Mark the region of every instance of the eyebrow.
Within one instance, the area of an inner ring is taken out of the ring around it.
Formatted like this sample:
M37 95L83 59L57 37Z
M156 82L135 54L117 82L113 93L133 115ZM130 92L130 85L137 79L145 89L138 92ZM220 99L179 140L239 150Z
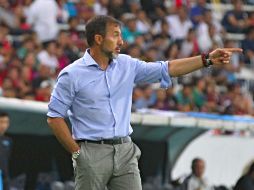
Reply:
M122 33L118 31L114 31L113 34L116 35L120 35L121 37Z

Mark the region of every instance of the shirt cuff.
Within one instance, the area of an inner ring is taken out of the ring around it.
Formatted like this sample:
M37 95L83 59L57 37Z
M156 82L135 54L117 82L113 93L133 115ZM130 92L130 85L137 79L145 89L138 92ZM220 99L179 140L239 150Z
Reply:
M59 117L63 118L67 117L67 112L69 108L69 106L65 104L56 98L52 96L50 102L48 106L48 111L47 116L52 117Z
M160 87L163 88L168 88L172 86L171 76L170 78L168 70L168 64L170 64L167 60L166 62L162 62L162 78L160 83Z

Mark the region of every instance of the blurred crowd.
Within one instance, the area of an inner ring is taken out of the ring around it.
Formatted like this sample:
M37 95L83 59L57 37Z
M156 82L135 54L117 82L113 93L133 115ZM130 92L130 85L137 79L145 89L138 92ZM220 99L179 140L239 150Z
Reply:
M141 0L0 0L0 96L48 102L55 81L59 71L78 58L83 56L85 49L88 47L85 38L84 26L89 19L95 15L104 14L113 16L123 22L122 35L125 42L121 52L146 61L169 60L198 55L202 52L208 52L217 47L240 47L244 48L244 54L234 54L230 64L219 68L210 68L202 70L178 79L172 79L173 87L166 90L159 89L156 85L143 84L135 86L133 92L133 111L144 108L152 108L164 110L197 111L212 113L246 115L254 115L253 104L253 92L249 86L250 82L245 80L239 79L237 74L244 68L252 69L254 65L254 11L246 12L243 5L247 4L250 6L254 5L254 0L236 0L212 1L198 0L194 1L182 0L155 0L151 1ZM222 3L228 3L233 5L232 9L224 11L221 19L216 18L214 10L210 9L208 5L214 3L223 7ZM240 34L244 35L243 40L226 38L228 33Z

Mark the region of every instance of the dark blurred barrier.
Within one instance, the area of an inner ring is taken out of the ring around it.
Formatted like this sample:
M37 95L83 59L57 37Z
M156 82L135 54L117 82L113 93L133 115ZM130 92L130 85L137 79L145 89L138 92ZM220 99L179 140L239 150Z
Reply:
M36 183L37 177L40 172L49 172L53 170L57 170L61 181L72 180L72 166L70 156L61 146L53 135L21 134L16 134L8 133L13 140L13 149L10 162L10 169L11 177L14 177L20 174L25 173L27 177L26 184L26 189L34 189ZM134 126L134 132L132 136L134 142L138 145L142 152L142 155L140 161L140 168L143 181L147 181L151 177L160 176L165 183L170 177L170 170L178 157L186 145L194 138L205 131L204 129L195 128L173 127L147 126Z
M10 134L10 136L13 140L13 147L10 162L10 169L11 179L21 174L26 173L26 178L25 189L30 190L35 189L36 184L37 180L38 174L42 172L49 172L56 169L59 175L61 181L71 180L73 175L72 170L71 160L69 155L62 147L57 141L53 135L42 136L36 135L14 134Z

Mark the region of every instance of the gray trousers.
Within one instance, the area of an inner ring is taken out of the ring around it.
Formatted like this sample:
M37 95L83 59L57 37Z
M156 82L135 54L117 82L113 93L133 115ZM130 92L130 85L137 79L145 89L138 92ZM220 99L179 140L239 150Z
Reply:
M105 190L106 186L110 190L142 190L140 174L138 166L138 160L141 155L140 149L133 142L129 142L121 144L114 145L102 144L98 144L86 142L80 143L81 149L81 153L77 159L73 161L74 172L75 182L75 190Z

